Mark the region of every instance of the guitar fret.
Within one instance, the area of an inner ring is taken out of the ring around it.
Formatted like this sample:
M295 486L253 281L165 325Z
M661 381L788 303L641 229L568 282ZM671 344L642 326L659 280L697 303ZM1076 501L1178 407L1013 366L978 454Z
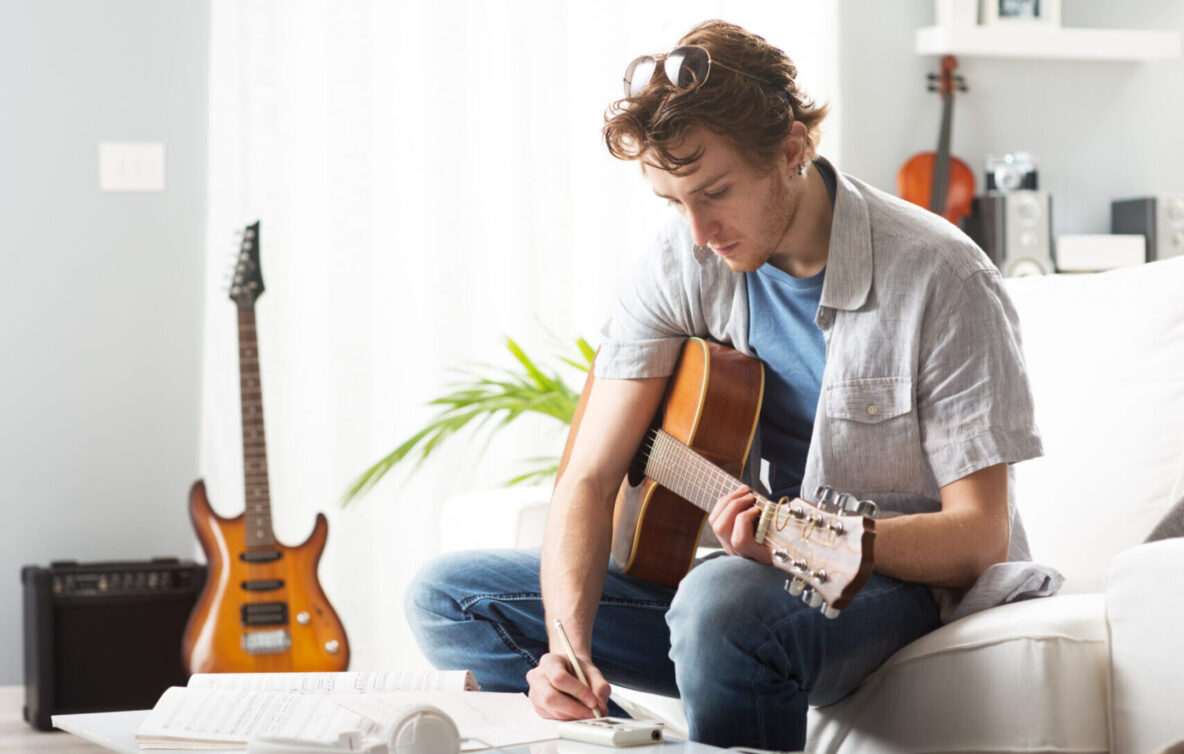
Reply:
M705 511L710 512L718 499L739 489L742 483L732 477L664 431L656 430L648 455L646 474ZM763 497L758 496L758 505L763 505Z

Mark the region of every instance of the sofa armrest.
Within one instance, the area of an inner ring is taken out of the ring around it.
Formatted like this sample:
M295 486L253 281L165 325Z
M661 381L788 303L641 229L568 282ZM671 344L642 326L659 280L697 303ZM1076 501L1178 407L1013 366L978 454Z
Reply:
M551 485L521 486L477 491L454 496L444 501L441 511L440 550L445 552L450 551L495 548L523 548L540 546L551 493Z
M1184 698L1184 647L1180 640L1184 633L1184 538L1174 538L1138 546L1122 552L1113 559L1109 576L1106 615L1110 641L1110 743L1113 754L1139 754L1156 751L1173 742L1184 740L1184 716L1180 715L1180 699Z

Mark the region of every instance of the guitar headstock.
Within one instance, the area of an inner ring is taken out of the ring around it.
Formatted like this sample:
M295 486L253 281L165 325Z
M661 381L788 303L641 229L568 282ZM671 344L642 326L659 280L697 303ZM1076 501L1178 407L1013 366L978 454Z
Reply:
M778 503L769 502L758 529L758 537L771 551L774 566L791 574L785 589L812 607L819 607L827 618L834 618L847 606L870 576L873 560L875 502L860 500L821 486L815 495L820 499L815 503L799 498L792 500L784 498Z
M264 290L260 264L260 221L255 222L244 229L241 246L239 251L228 296L242 309L251 308Z

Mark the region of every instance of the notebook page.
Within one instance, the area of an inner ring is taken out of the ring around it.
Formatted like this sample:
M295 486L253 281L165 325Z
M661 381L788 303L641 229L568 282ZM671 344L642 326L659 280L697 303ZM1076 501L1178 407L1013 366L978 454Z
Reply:
M386 733L383 727L344 708L323 695L176 687L167 690L136 733L136 739L142 748L177 748L177 742L190 742L208 747L243 748L249 737L277 737L328 743L337 742L340 732L356 730L368 738L384 738Z
M424 670L403 672L391 671L283 673L238 673L194 674L186 685L191 688L213 688L304 693L366 693L378 691L419 690L478 690L478 684L470 671L446 671Z

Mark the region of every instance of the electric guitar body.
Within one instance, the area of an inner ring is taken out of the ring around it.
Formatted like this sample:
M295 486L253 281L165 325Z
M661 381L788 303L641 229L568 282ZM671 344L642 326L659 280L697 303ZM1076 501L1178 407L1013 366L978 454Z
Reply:
M320 585L316 573L328 537L328 523L324 514L318 514L313 531L305 542L294 547L277 543L265 549L248 549L245 513L232 518L220 517L210 506L203 481L197 481L190 490L190 516L209 565L209 575L185 630L183 650L190 672L291 672L343 671L348 667L349 653L345 630Z
M218 515L209 504L203 480L192 486L189 503L191 520L210 566L205 586L189 618L182 640L183 659L190 673L243 672L315 672L344 671L349 665L349 649L345 629L318 582L317 569L328 537L328 521L318 512L313 532L303 544L293 547L279 543L273 533L262 404L254 303L264 289L259 264L259 222L246 229L229 297L238 305L239 351L245 485L245 512L230 519Z

